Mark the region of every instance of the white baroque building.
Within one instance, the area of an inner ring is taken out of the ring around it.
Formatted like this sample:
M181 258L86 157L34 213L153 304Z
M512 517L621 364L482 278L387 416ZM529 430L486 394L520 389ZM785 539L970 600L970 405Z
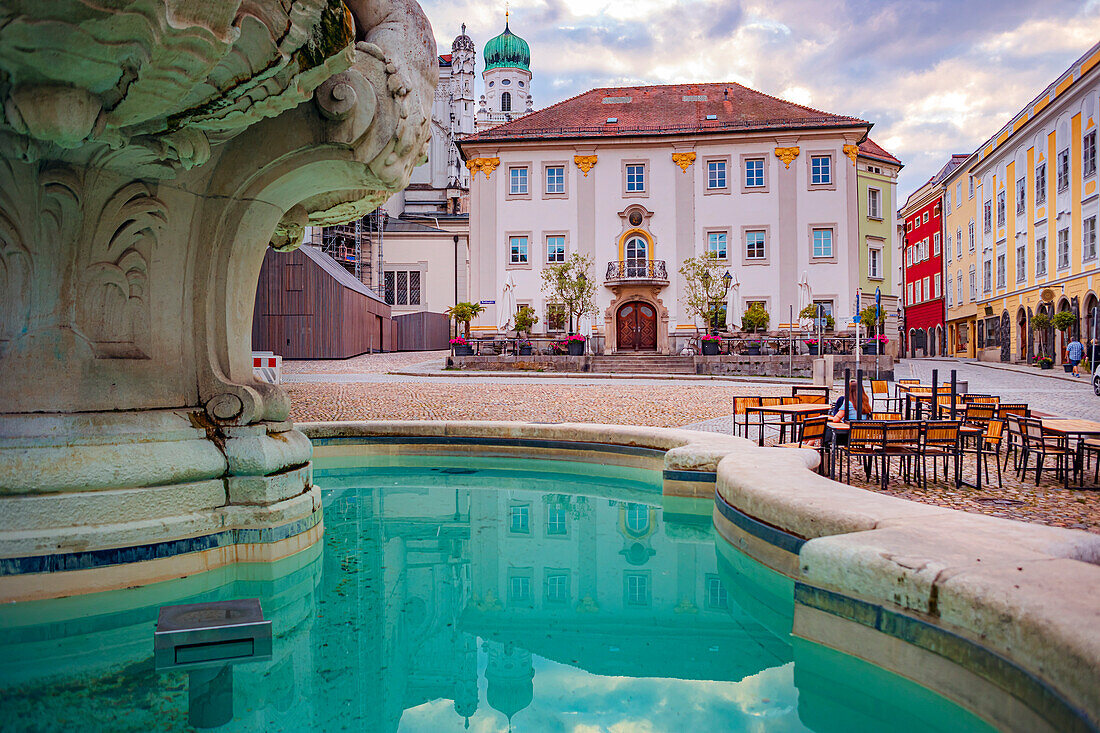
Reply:
M596 267L598 315L593 329L598 348L610 353L635 350L676 353L681 336L695 335L698 325L685 309L685 289L677 270L684 259L710 251L726 264L733 279L734 325L751 302L764 303L774 330L800 305L800 281L808 283L812 300L827 305L840 327L850 322L860 274L856 158L872 124L860 119L821 112L733 84L712 83L596 89L511 122L466 137L458 143L471 174L470 295L487 306L472 330L481 334L496 333L503 285L509 277L516 284L517 305L531 305L541 317L537 328L550 334L568 327L557 308L542 295L542 268L577 252L592 258Z

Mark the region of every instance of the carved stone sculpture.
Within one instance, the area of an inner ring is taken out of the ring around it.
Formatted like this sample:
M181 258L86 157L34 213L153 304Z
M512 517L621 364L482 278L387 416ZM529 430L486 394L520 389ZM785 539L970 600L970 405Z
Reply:
M117 3L0 1L0 293L0 516L0 599L26 596L28 556L54 555L54 567L80 573L92 567L74 551L173 540L213 528L294 526L320 532L319 499L310 479L311 444L287 420L290 403L281 388L254 380L250 360L250 326L258 274L267 246L286 251L299 245L305 226L335 224L364 215L407 184L413 168L425 158L437 71L436 49L428 22L413 0L123 0ZM150 537L130 530L151 518L158 522Z

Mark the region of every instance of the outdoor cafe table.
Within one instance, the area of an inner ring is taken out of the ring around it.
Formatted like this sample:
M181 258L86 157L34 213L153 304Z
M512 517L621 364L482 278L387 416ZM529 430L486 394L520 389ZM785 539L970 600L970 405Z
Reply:
M960 435L963 439L976 437L980 440L984 430L978 426L964 424L960 426ZM850 428L850 424L846 422L839 422L829 421L826 425L838 435L849 433ZM837 442L835 439L830 450L829 473L830 478L835 478L835 469ZM981 490L981 480L980 459L979 466L976 488ZM972 486L962 481L960 476L960 483L964 485Z
M1067 437L1076 441L1075 468L1083 473L1083 446L1085 437L1100 436L1100 422L1082 419L1058 418L1042 418L1042 427L1046 431ZM1068 487L1072 489L1100 489L1100 486L1089 486L1081 485Z
M746 426L752 413L759 413L759 445L764 446L764 414L773 414L793 416L796 422L808 416L827 414L831 411L831 406L827 404L794 403L777 405L746 407ZM780 437L781 443L785 435L786 423L780 423Z

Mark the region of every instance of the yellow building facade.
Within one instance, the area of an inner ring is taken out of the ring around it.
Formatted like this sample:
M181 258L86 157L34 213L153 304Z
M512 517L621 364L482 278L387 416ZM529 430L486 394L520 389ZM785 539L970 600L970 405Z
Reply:
M976 358L977 303L979 294L977 286L977 247L976 234L977 218L976 193L972 186L973 180L971 174L978 157L974 154L954 170L943 182L944 220L944 244L945 293L947 297L947 355L961 358Z
M1041 352L1061 361L1064 351L1063 337L1051 329L1035 330L1030 326L1035 315L1067 311L1078 317L1076 331L1083 336L1093 332L1093 313L1100 288L1100 260L1097 241L1100 216L1097 139L1100 116L1100 42L1080 58L980 148L966 167L962 188L968 193L972 184L975 197L954 210L953 229L973 217L975 224L974 262L977 292L972 355L985 360L1028 362ZM956 313L961 322L966 316L967 300ZM968 269L964 273L964 296L968 285ZM957 274L959 268L953 262L950 271Z

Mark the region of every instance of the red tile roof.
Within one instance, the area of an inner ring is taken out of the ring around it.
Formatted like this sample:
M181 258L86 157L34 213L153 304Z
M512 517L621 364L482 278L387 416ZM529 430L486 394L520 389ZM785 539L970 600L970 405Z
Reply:
M439 60L442 65L448 66L452 64L452 54L443 54L439 56Z
M702 83L655 86L614 87L594 89L518 119L463 138L462 142L528 139L614 137L727 132L734 131L803 129L839 127L870 127L871 123L859 118L835 115L777 98L734 83Z
M898 165L902 165L901 161L880 146L868 137L864 142L860 143L859 148L860 155Z

